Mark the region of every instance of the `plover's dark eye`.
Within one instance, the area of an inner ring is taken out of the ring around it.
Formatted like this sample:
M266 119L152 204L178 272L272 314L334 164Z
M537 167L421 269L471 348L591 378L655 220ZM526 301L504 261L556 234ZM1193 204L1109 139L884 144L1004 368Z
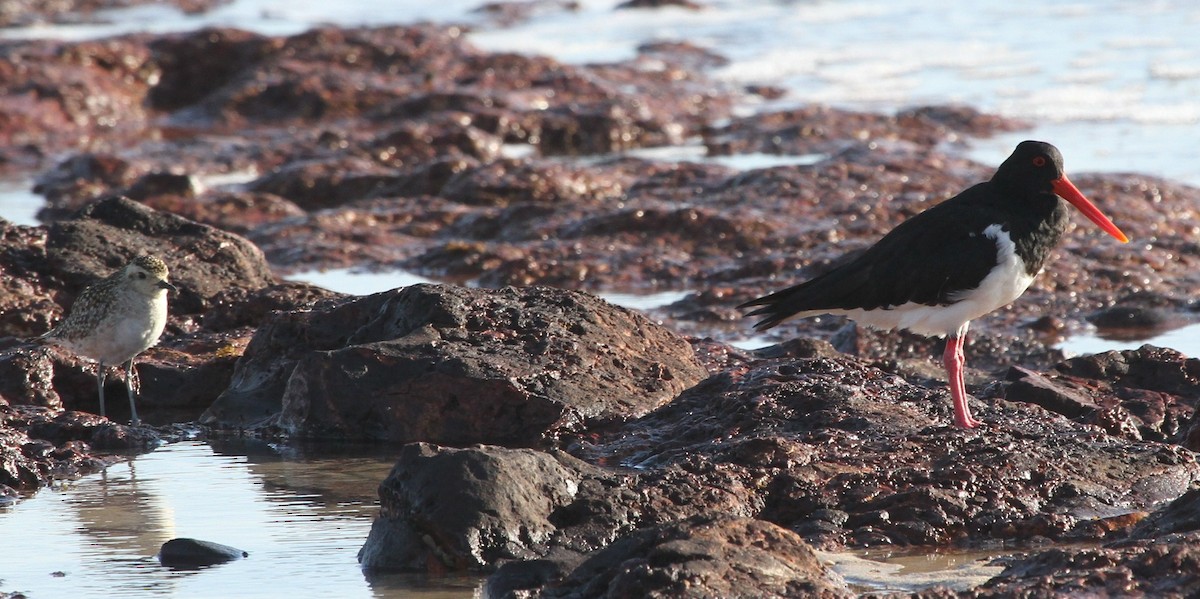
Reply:
M142 272L138 272L137 275L139 279L146 279L147 276L146 273Z

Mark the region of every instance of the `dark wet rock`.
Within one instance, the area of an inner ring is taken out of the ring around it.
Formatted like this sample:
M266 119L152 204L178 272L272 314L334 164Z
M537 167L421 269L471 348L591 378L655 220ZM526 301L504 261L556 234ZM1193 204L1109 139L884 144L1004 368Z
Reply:
M446 198L470 205L507 206L520 203L545 204L568 204L578 202L597 203L618 198L623 192L623 180L565 163L539 162L509 159L496 161L464 172L448 180L441 193Z
M46 197L47 205L40 210L38 216L42 221L51 221L69 216L90 201L107 193L111 190L125 187L133 183L139 174L138 168L127 160L111 154L86 152L74 155L60 162L52 168L41 173L36 180L34 191Z
M158 3L153 0L58 0L51 2L40 0L9 0L0 5L0 27L10 28L29 27L51 23L56 24L71 24L94 23L104 20L97 14L98 11L125 8L142 4ZM172 0L166 4L174 5L187 14L203 13L230 0Z
M134 388L141 391L139 401L151 416L157 407L188 411L193 419L221 393L232 376L233 365L251 332L199 331L198 319L204 314L220 325L220 314L231 314L231 297L246 298L274 281L259 249L240 237L176 216L155 211L125 198L110 198L89 205L69 219L58 221L47 227L16 227L0 222L5 232L0 248L0 266L6 273L0 300L5 315L0 332L17 338L0 350L0 370L5 373L0 384L0 396L12 403L62 409L98 410L94 363L62 350L50 350L32 341L62 316L82 289L127 263L130 257L144 252L159 255L168 262L172 281L181 289L169 299L170 324L161 346L140 357L135 366ZM105 390L110 397L125 397L123 368L111 366ZM254 311L248 308L237 323L227 316L227 327L246 326ZM279 296L275 308L307 306L302 298L290 302ZM109 402L117 419L126 408L123 402ZM266 311L259 307L257 314L265 317Z
M920 593L921 597L954 597L959 598L1093 596L1132 597L1191 597L1193 589L1200 588L1200 577L1196 569L1200 564L1200 539L1197 503L1200 498L1200 490L1193 489L1147 516L1143 511L1104 520L1116 520L1114 540L1099 547L1056 548L1006 560L1008 564L1001 573L977 588L954 594L943 589Z
M1192 489L1180 497L1152 513L1137 524L1130 533L1130 537L1134 539L1152 539L1182 533L1194 533L1200 530L1200 489Z
M387 186L395 184L395 177L390 170L359 159L350 159L325 162L308 162L292 163L281 169L266 175L247 185L249 192L267 193L284 198L309 211L336 206L353 200L371 196Z
M62 399L56 389L55 380L58 375L53 354L47 350L22 344L0 350L0 400L10 404L36 406L57 409L63 408Z
M814 597L827 598L855 596L836 575L829 572L809 546L796 533L763 521L722 515L699 518L639 530L617 540L608 547L595 553L571 572L563 581L542 591L538 597L607 598L641 596L738 597Z
M57 480L68 480L100 470L111 460L97 457L90 442L115 441L107 448L142 450L153 444L153 431L135 431L126 427L124 433L111 430L113 423L91 414L59 411L42 407L24 406L10 406L0 401L0 485L20 490L33 490Z
M692 10L701 10L704 6L690 0L628 0L617 5L616 9L641 9L671 7L677 7Z
M1102 408L1085 392L1080 392L1063 383L1052 380L1038 373L1019 367L1012 367L1007 378L1013 383L1007 388L1006 399L1013 401L1022 401L1037 404L1051 411L1060 413L1070 418L1078 418L1092 413Z
M209 541L187 538L174 538L163 544L158 555L159 562L165 567L189 569L210 566L250 556L248 552L229 546Z
M88 412L25 409L22 413L24 420L19 424L32 438L58 446L83 441L85 447L95 451L115 452L120 451L146 451L160 445L162 440L159 434L153 429L145 426L135 427L122 425Z
M205 330L217 332L234 330L245 327L255 327L269 321L273 314L280 312L307 311L318 309L326 309L350 299L348 295L331 291L307 283L287 281L255 290L239 287L231 287L215 296L212 301L212 308L203 315L201 323Z
M701 47L694 44L682 41L655 41L639 45L637 49L640 56L651 57L689 68L696 71L726 66L730 62L728 58L716 53L710 49Z
M225 192L219 191L192 198L175 195L156 196L144 199L142 203L157 210L174 214L233 233L245 235L261 227L289 219L303 218L307 213L293 202L273 194L242 191Z
M598 469L562 453L547 453L526 449L508 449L496 447L443 448L421 443L405 445L390 475L380 486L381 510L358 557L364 568L421 571L490 570L503 561L529 559L544 556L557 529L555 513L574 499L584 478L601 476Z
M486 2L472 11L486 16L497 25L508 27L527 21L534 17L556 12L578 12L581 7L579 2L575 0L519 0L513 1Z
M126 197L142 202L150 198L166 195L192 199L196 194L196 184L192 177L186 174L181 174L159 171L155 171L142 176L133 182L125 192Z
M149 116L142 100L159 73L148 50L131 37L72 42L38 40L23 42L6 41L0 57L0 125L0 162L34 164L60 150L100 136L114 140L131 140L146 124Z
M1090 316L1089 321L1101 329L1122 328L1150 328L1159 327L1170 321L1171 317L1168 313L1160 309L1150 308L1139 306L1115 306Z
M1009 401L1032 402L1081 422L1097 425L1111 433L1134 439L1183 442L1186 446L1189 423L1193 420L1200 397L1200 361L1185 356L1174 350L1147 345L1135 350L1115 351L1069 359L1057 365L1054 373L1046 375L1019 368L1010 369L1008 380L1013 381L1004 394Z
M45 249L46 268L66 284L71 297L93 282L125 264L130 256L148 252L160 257L169 265L172 281L180 291L170 297L170 310L173 316L201 313L207 309L211 298L230 287L261 288L273 283L273 276L261 252L243 238L173 215L157 212L126 198L112 197L90 204L70 219L54 223L48 230Z
M831 577L798 535L762 521L726 516L688 517L687 501L667 485L641 490L635 475L601 469L561 453L482 446L456 449L413 443L405 447L387 480L380 487L381 513L358 557L365 568L416 571L496 571L487 583L490 596L511 596L543 587L541 596L597 596L606 585L670 594L682 585L693 585L695 596L752 596L812 592L840 596L841 586Z
M156 38L150 41L149 46L162 71L160 79L146 98L155 109L166 111L178 110L200 102L205 96L230 83L250 65L256 64L278 49L278 42L268 37L245 31L233 29L206 28L191 32Z
M377 565L412 570L427 568L498 570L489 583L490 592L505 596L599 596L614 584L667 585L700 567L710 582L746 575L756 594L771 594L781 579L725 570L760 559L783 560L808 550L792 532L757 545L764 553L747 554L738 534L719 540L730 529L764 535L786 528L821 546L938 546L1001 542L1019 545L1104 539L1120 536L1143 517L1096 518L1096 514L1138 513L1181 495L1200 478L1200 466L1192 453L1164 444L1132 442L1058 418L1033 405L974 402L986 428L975 432L952 428L945 394L920 387L831 351L827 344L794 344L762 352L776 357L756 359L736 352L717 358L711 347L704 354L726 368L644 417L575 438L572 453L591 462L636 466L631 470L600 469L553 454L495 448L452 449L410 445L382 494L385 515L364 551ZM493 529L531 531L517 540L458 524L482 519ZM516 502L537 508L521 515L491 519L513 510L487 506ZM433 511L474 504L478 508L436 518ZM500 473L522 470L535 473L518 481ZM715 588L703 596L721 596L729 590ZM769 569L790 581L787 569ZM665 545L695 550L677 554Z
M419 121L406 120L391 130L383 133L368 142L367 147L374 159L388 166L412 168L441 161L471 159L486 162L499 158L502 140L500 136L476 126L471 115L453 112L432 115Z
M1168 446L1123 441L1020 404L989 404L974 408L987 425L983 432L966 432L950 427L948 403L942 392L915 386L844 357L763 360L714 376L658 410L607 435L583 454L641 466L643 485L655 479L663 468L682 467L684 479L705 487L761 489L760 493L737 494L719 503L723 511L746 511L785 527L798 527L814 534L810 540L821 545L931 545L962 544L986 538L1020 542L1038 537L1071 539L1076 525L1094 513L1143 508L1179 495L1200 475L1194 454ZM843 525L816 525L818 510L835 510L846 513ZM696 496L691 501L716 508L711 499Z
M628 112L624 107L606 102L594 105L570 105L546 111L542 116L537 148L543 155L552 156L566 155L571 156L603 154L623 151L638 147L676 145L684 141L676 135L672 135L667 123L654 120L651 116Z
M219 426L274 426L292 436L426 441L454 444L481 442L526 445L580 427L584 422L634 416L661 404L705 375L685 341L634 313L581 293L544 288L485 290L446 286L417 285L357 299L319 312L282 314L256 333L239 365L231 386L207 412L202 421Z
M922 597L992 598L1011 597L1191 597L1200 585L1200 534L1193 532L1173 537L1099 548L1053 549L1019 560L980 587L959 593L921 593Z
M722 128L714 128L705 138L709 153L723 155L752 152L787 154L835 153L863 144L902 141L915 143L927 148L960 135L986 136L999 132L1025 128L1025 124L992 115L985 115L972 108L959 106L923 107L902 112L894 116L849 111L826 106L815 105L787 111L767 113L737 119Z

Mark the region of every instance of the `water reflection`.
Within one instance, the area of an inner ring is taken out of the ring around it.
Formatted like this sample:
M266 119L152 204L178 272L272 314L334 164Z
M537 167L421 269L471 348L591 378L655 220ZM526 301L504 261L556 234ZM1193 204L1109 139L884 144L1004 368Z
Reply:
M476 596L479 580L472 578L445 580L406 576L365 577L355 559L377 511L377 489L394 462L394 449L356 445L296 447L279 447L254 440L174 443L146 455L110 466L105 472L45 490L9 508L0 508L0 536L8 550L0 567L0 592L23 592L36 597L128 597L148 595L175 597L244 597L319 596L388 598L422 596L443 598ZM161 544L173 537L191 537L227 544L249 552L248 558L201 570L173 570L160 566L155 558Z

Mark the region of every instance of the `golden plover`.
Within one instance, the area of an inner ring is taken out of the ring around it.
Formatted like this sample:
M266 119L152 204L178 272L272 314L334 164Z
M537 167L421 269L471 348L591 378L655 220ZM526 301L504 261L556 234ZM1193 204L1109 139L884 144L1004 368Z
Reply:
M126 363L125 383L129 394L132 424L139 424L130 378L135 357L158 341L167 320L167 293L176 289L168 280L168 268L160 258L142 255L136 258L124 267L84 290L76 300L68 316L40 338L98 362L97 381L99 389L100 416L105 416L104 385L106 366Z

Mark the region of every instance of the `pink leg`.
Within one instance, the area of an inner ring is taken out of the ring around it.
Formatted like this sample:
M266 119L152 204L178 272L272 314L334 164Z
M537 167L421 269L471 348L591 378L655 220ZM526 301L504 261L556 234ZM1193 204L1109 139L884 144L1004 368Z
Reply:
M953 401L956 425L963 428L975 428L982 423L971 416L968 404L963 373L964 359L963 347L965 342L966 332L966 324L958 332L948 338L943 357L943 361L948 375L950 389Z

